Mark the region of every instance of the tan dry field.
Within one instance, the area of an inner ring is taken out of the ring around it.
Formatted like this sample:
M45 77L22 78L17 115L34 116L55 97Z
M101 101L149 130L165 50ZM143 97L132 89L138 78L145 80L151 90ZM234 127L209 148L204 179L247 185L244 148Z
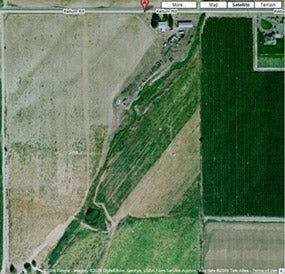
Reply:
M206 238L204 254L205 256L204 269L245 269L249 270L254 269L261 269L266 270L271 269L277 272L278 268L284 267L284 224L272 223L236 223L214 222L206 223ZM264 273L269 273L265 271Z
M53 1L47 0L8 0L8 5L16 6L21 7L33 7L31 8L40 7L42 8L57 7L82 8L83 7L113 7L132 8L141 7L139 0L94 0L51 0ZM161 1L157 0L152 0L149 5L153 6L156 8L161 8Z
M102 152L103 143L112 132L112 105L115 95L119 92L125 81L138 65L145 52L155 43L154 34L139 17L129 16L88 16L76 17L48 15L9 15L6 20L6 64L5 73L6 77L7 123L6 137L8 144L8 162L10 214L10 262L18 266L27 260L35 258L40 263L62 234L69 218L77 213L89 187L92 175L96 172Z
M200 173L200 109L198 108L190 119L181 130L157 162L151 168L135 188L124 202L114 217L114 221L118 222L123 218L129 215L136 217L142 217L167 216L173 207L179 203L187 189L190 187Z

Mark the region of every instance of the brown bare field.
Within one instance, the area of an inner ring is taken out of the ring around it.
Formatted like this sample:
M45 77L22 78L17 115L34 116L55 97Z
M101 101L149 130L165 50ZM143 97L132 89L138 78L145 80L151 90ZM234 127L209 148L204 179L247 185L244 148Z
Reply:
M8 15L5 28L6 34L6 55L5 82L7 106L7 123L6 136L8 143L8 175L10 211L10 262L18 266L27 260L35 258L39 263L50 249L62 235L70 217L77 213L84 199L92 177L96 172L102 153L113 130L112 125L113 114L112 105L115 95L119 92L125 81L137 66L145 53L155 41L154 34L138 16L87 16L77 17L46 15Z
M190 119L185 125L162 155L160 159L155 163L135 188L124 202L114 217L114 220L117 222L128 215L136 217L167 216L173 207L179 203L187 189L190 187L200 173L200 145L199 141L200 133L200 109L198 108Z
M68 7L72 8L93 7L127 7L125 8L141 7L140 2L141 1L135 0L102 0L98 1L90 0L55 0L51 1L47 0L9 0L7 5L16 5L20 7L47 7L45 8L52 7ZM152 5L156 7L161 7L161 2L157 0L153 0L155 1L151 1L150 5Z
M206 238L204 254L205 256L204 269L245 269L249 270L256 269L261 269L265 270L269 269L276 270L284 266L284 224L272 223L236 223L214 222L206 223Z

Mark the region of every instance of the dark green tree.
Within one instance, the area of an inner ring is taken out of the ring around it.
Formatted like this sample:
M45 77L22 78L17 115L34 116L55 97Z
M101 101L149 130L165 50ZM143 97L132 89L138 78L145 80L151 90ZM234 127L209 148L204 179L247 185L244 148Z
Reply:
M10 272L13 273L17 273L17 271L14 265L12 264L11 263L9 270L10 268Z
M169 14L168 19L168 25L172 31L174 23L174 22L173 18L171 14Z
M30 263L26 262L24 265L24 267L29 274L30 272L31 274L32 268Z
M161 20L159 15L156 13L154 13L152 14L151 25L154 29L157 28L160 21Z
M99 229L103 229L102 230L106 229L105 219L105 215L102 209L97 207L89 207L87 210L85 217L85 220L88 224L93 226Z

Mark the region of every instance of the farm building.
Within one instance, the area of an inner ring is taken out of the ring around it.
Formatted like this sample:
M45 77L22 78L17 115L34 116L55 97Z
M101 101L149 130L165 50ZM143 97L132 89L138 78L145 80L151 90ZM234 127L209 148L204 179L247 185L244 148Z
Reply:
M166 21L162 21L164 22L159 22L159 23L158 27L161 32L165 32L167 30L168 26L168 22Z
M192 22L193 21L178 21L178 28L181 29L189 28L193 28L194 26Z

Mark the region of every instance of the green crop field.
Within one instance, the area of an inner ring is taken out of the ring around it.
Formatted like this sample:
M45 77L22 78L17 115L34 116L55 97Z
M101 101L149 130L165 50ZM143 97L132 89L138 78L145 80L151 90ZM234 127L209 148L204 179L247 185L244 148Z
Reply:
M199 229L199 223L190 218L165 218L143 219L128 218L117 230L111 247L109 251L109 255L106 263L105 268L110 269L114 268L126 270L131 269L143 270L148 269L187 269L198 270L200 266Z
M99 267L100 260L101 260L104 253L106 244L109 238L109 234L103 233L97 233L92 231L84 230L80 230L77 234L75 238L61 255L60 259L55 268L58 269L66 269L73 270L77 269L81 270L85 269L87 270L97 268Z
M202 38L202 82L201 107L203 191L203 198L205 215L217 215L230 216L234 215L279 216L284 216L284 178L283 174L284 160L283 152L284 152L283 134L284 126L284 77L283 72L253 72L253 53L252 20L245 18L209 18L206 23Z

